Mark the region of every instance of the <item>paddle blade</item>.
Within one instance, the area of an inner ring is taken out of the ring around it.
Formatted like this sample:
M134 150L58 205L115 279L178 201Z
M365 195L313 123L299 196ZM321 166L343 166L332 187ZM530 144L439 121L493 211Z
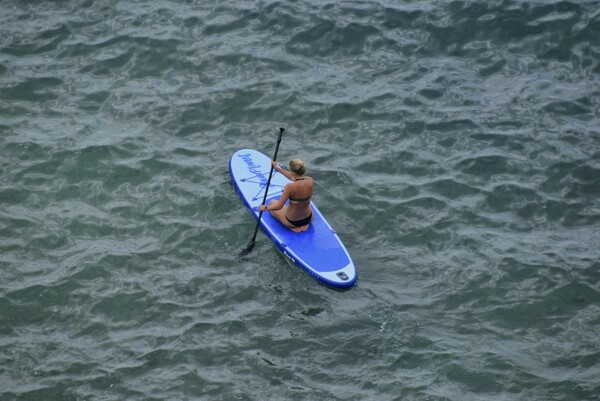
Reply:
M253 249L255 244L255 240L253 239L246 245L238 255L239 258L241 258L249 254Z

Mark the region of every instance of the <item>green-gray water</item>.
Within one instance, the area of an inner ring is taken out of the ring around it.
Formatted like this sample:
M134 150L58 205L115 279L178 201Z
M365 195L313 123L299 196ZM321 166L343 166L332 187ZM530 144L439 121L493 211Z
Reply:
M0 400L491 400L597 400L600 391L600 1L260 1L0 1ZM251 237L255 222L236 195L228 174L228 159L238 148L251 147L272 155L279 126L287 127L278 158L303 157L317 183L314 199L347 246L360 272L357 286L345 292L324 287L289 262L261 232L249 258L238 262L236 255Z

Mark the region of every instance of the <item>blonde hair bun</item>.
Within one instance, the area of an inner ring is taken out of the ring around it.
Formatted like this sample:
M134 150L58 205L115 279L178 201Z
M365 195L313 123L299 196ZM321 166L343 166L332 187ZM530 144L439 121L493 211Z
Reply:
M289 164L289 167L290 171L300 176L305 174L307 170L305 163L302 160L298 159L292 159Z

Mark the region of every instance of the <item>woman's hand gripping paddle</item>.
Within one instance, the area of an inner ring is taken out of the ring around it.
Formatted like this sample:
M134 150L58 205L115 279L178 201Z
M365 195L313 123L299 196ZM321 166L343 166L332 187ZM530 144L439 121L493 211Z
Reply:
M252 238L249 242L238 255L240 258L247 255L254 249L255 241L259 227L263 212L262 209L259 214ZM265 189L264 195L262 203L264 205L266 201L267 196L271 180L273 171L273 166L271 165L270 171L267 183ZM275 162L277 157L279 147L282 137L282 135L285 129L283 128L279 128L280 130L273 159Z

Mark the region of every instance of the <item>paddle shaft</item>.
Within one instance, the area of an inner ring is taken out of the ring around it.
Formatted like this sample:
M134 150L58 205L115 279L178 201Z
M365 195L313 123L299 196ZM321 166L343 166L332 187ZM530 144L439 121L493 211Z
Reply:
M249 243L244 249L241 253L242 256L250 252L254 246L255 241L260 224L263 212L264 211L260 210L258 218L251 241ZM273 165L271 164L268 180L266 185L263 199L262 204L264 205L266 201L271 180L273 171ZM276 161L279 148L283 133L285 129L284 128L280 128L279 136L278 137L274 155L273 157L273 161Z

